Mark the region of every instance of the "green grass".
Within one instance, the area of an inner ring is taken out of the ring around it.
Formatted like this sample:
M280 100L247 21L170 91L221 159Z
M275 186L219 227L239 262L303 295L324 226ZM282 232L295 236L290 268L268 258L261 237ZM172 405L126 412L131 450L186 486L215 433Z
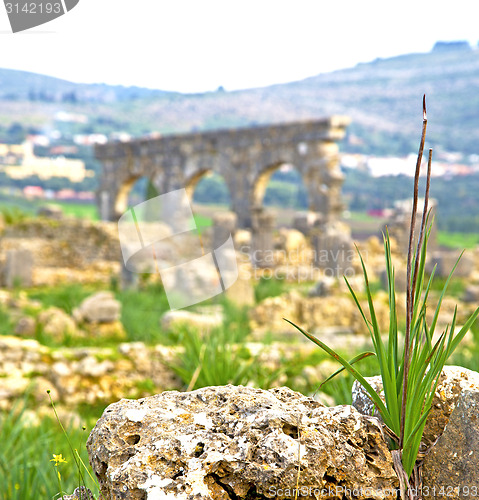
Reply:
M442 231L437 231L437 240L439 245L450 248L461 249L467 249L474 248L479 245L479 234L475 233L457 233Z
M0 305L0 334L3 335L9 335L12 333L14 329L13 322L10 315L5 307L6 306Z
M258 303L269 297L274 297L278 296L287 291L288 287L286 281L273 278L269 279L262 276L257 283L254 290L256 303Z
M95 203L83 203L72 201L42 200L30 200L20 196L9 196L0 193L0 212L6 213L8 218L9 214L28 216L34 216L39 208L46 205L52 205L59 206L66 216L91 220L95 221L99 220L97 208Z
M373 222L377 223L379 219L379 218L368 214L365 212L350 211L352 212L348 212L348 215L347 219L348 221L359 222Z
M152 284L138 290L125 290L116 292L116 297L122 304L122 309L121 320L127 333L128 341L142 341L149 344L157 343L164 344L170 343L169 335L161 330L161 318L165 312L169 310L169 305L166 295L162 286Z
M205 335L193 328L184 327L172 332L162 332L160 324L162 316L169 308L165 293L161 285L142 281L139 290L113 290L117 298L122 304L122 319L129 341L142 341L148 344L182 345L186 352L177 358L172 367L184 382L184 389L231 383L244 385L249 384L265 389L278 383L310 395L319 388L303 379L302 374L305 366L316 366L328 358L328 354L319 350L307 356L303 354L295 355L292 359L284 357L276 368L265 367L256 356L251 354L247 346L250 332L247 308L238 307L223 297L213 299L200 306L221 304L224 314L224 325L213 329ZM0 496L0 500L51 498L58 492L55 471L50 460L53 454L61 453L70 461L60 469L64 483L64 490L70 494L78 484L78 474L68 454L68 448L55 420L42 418L38 426L29 425L15 414L0 413L0 432L6 444L0 451L0 485L7 484L5 497ZM70 314L84 298L97 291L105 289L105 285L90 285L66 284L61 286L37 288L28 291L29 297L39 300L44 307L57 306ZM349 404L351 400L351 388L354 377L349 373L343 373L326 383L320 390L332 397L336 404ZM256 286L256 300L276 296L296 286L283 280L263 279ZM100 403L94 406L83 404L76 408L77 412L91 424L99 417L106 404ZM475 343L471 353L458 352L458 360L464 354L464 366L478 370L479 348L479 336L474 329ZM370 376L379 373L378 359L372 357L360 361L358 365L363 375ZM84 449L86 433L73 428L68 431L76 446ZM462 293L464 283L459 280L451 281L449 292L453 295ZM138 383L138 391L154 391L154 386L149 379ZM92 341L78 340L76 345L108 345L104 339L99 338ZM8 313L0 308L0 324L11 324ZM436 279L432 291L439 290L445 285L444 280ZM379 286L374 282L369 291L373 293ZM38 337L39 341L48 343L48 339ZM86 464L86 452L82 456Z
M63 284L53 287L40 287L35 289L31 289L28 293L29 298L40 301L45 308L52 307L57 307L64 310L67 313L71 315L74 308L78 307L83 299L99 289L93 285L67 284Z
M447 291L447 295L452 297L459 298L463 296L466 287L466 283L463 279L456 277L448 284ZM431 290L439 293L442 292L448 278L442 277L434 277L431 286Z
M52 412L52 416L37 417L34 415L28 416L23 407L24 402L19 402L17 406L9 412L0 412L0 426L2 442L0 449L0 499L5 500L33 500L59 498L59 490L55 468L52 461L53 454L57 455L62 454L68 463L58 465L58 469L61 474L61 483L64 494L71 494L77 486L84 484L97 496L98 490L95 484L88 476L87 472L82 469L83 479L79 477L79 472L76 466L66 438ZM77 449L84 463L88 465L88 458L85 446L88 435L87 431L71 426L65 425L73 448ZM31 417L34 421L30 422Z
M96 205L92 203L88 203L68 202L66 201L62 202L56 201L51 204L55 205L60 206L64 214L67 216L95 221L99 220L98 210Z

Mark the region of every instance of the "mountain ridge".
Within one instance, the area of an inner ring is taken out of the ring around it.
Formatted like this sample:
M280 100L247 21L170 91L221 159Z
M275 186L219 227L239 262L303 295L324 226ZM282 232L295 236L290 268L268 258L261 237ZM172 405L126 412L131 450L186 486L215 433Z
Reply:
M305 119L317 119L334 114L349 115L353 121L341 146L345 151L373 154L406 154L417 149L417 140L422 121L422 95L426 93L428 104L428 146L477 155L479 140L479 50L452 47L445 50L408 54L361 63L353 67L320 74L298 81L251 89L188 94L137 87L112 86L104 84L79 84L32 73L0 69L0 127L7 128L15 121L30 127L42 127L42 121L50 127L55 113L59 109L86 114L89 118L89 124L75 131L87 133L124 130L136 136L146 134L154 130L163 134L275 123ZM23 75L23 83L17 83Z

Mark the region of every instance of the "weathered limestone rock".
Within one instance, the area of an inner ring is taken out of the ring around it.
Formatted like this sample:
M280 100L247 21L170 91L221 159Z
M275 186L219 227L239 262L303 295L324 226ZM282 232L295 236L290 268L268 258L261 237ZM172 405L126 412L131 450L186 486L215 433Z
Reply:
M237 229L234 235L234 240L235 248L239 250L244 254L249 254L250 249L252 240L252 234L250 230L242 229Z
M37 401L37 411L43 406L51 406L45 390L50 390L55 403L72 408L79 404L90 404L109 403L127 395L131 397L141 397L161 390L178 389L182 386L182 382L172 371L170 367L178 355L179 348L161 346L149 347L140 342L120 345L116 348L49 348L40 344L34 340L1 335L0 340L0 409L9 410L18 399L23 397L27 388Z
M326 407L315 401L285 387L266 391L245 386L208 387L188 393L167 392L139 400L122 400L108 407L90 435L87 444L91 464L97 476L104 500L135 499L150 500L163 498L194 499L293 498L300 464L299 484L302 499L317 499L321 490L330 491L328 498L352 498L354 488L354 499L371 499L396 498L397 478L392 467L392 460L376 419L362 416L351 406Z
M479 373L457 366L445 366L440 376L437 388L423 434L423 442L427 447L433 444L440 435L442 434L450 416L454 409L462 392L466 390L472 390L479 391ZM372 415L373 404L360 384L355 381L352 388L353 402L353 406L361 413L365 415ZM382 394L382 385L380 377L367 377L366 379L378 393Z
M304 211L302 212L297 212L294 217L293 222L293 227L297 230L306 235L308 235L316 223L322 219L321 214L315 212L309 211Z
M101 262L119 262L120 250L118 243L118 224L101 223L78 219L52 220L44 218L33 218L18 224L13 224L6 227L2 240L2 252L22 249L29 250L32 254L35 267L46 268L73 268L85 271L95 264Z
M127 334L125 329L121 321L112 321L114 322L102 323L85 323L81 326L85 332L87 337L90 338L94 336L98 336L104 339L117 340L125 341L127 338Z
M437 265L436 270L436 276L441 277L446 277L449 275L461 254L461 251L455 250L441 250L432 253L426 264L426 268L428 272L431 272L434 265ZM455 277L469 278L474 270L474 260L472 252L466 251L462 256L454 272Z
M120 319L121 311L121 303L114 298L114 293L107 291L101 291L103 292L98 292L86 298L77 309L74 310L73 315L77 321L84 321L92 323L107 323L114 322Z
M185 326L197 328L201 330L215 328L221 326L223 322L223 314L221 310L214 310L202 313L201 314L183 310L176 310L172 311L168 311L162 316L161 323L161 327L163 331L173 330L176 328Z
M461 394L445 428L441 436L430 452L425 458L423 468L423 493L427 492L426 498L468 498L473 495L473 491L479 492L479 421L478 417L479 399L479 391L471 391L465 390Z
M56 307L51 307L39 313L38 322L42 327L45 333L52 336L55 340L60 341L69 335L73 336L78 335L76 325L72 318L64 311Z
M248 263L238 263L238 277L236 280L225 292L227 299L239 306L253 306L255 303L255 293L251 277L252 276L251 269L251 265Z
M315 228L311 233L311 239L314 250L314 261L317 266L321 268L326 276L342 279L343 275L350 277L355 275L356 271L357 252L354 248L350 233L350 229L345 224L338 222L333 223L322 224Z
M296 229L281 228L279 231L279 245L280 249L285 251L288 257L296 257L297 260L301 253L307 246L307 242L305 237L303 233ZM292 256L292 254L296 255Z
M475 284L469 284L466 288L463 295L462 299L464 302L477 304L478 302L479 304L479 285Z
M308 331L319 332L323 329L333 327L356 333L368 334L367 328L357 307L349 294L345 294L323 297L305 297L293 290L280 296L267 298L254 308L250 310L250 323L252 330L260 334L265 331L272 331L276 333L290 335L298 335L297 330L285 322L283 318L289 319ZM376 294L375 301L375 309L379 325L383 331L387 331L389 320L389 314L388 297L386 292L381 291ZM367 309L367 302L362 299L361 304Z
M322 276L310 290L307 295L310 297L324 297L332 295L333 289L337 282L338 281L334 278L326 276Z
M16 335L29 337L35 335L36 327L36 322L34 318L27 316L22 316L16 324L14 331Z

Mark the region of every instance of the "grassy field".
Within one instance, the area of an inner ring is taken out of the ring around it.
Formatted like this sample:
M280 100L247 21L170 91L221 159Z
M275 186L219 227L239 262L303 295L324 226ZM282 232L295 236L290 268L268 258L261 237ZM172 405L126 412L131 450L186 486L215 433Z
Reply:
M113 282L111 288L122 305L122 320L130 342L141 341L151 344L182 345L185 351L172 367L182 380L185 388L199 388L207 385L248 384L265 389L279 383L306 394L312 394L318 389L303 376L305 366L316 366L328 358L319 348L308 355L297 355L288 361L283 360L278 368L267 368L258 361L258 354L251 354L247 346L250 330L247 308L238 307L223 298L211 300L209 304L220 304L225 312L222 326L212 329L206 340L194 329L185 327L168 333L161 330L160 318L169 307L161 285L145 281L138 291L119 291ZM0 448L0 500L31 500L57 498L60 488L57 482L57 471L61 472L62 488L65 493L71 493L82 481L67 441L53 415L37 416L33 399L27 395L11 412L0 411L0 430L3 444ZM28 296L41 302L43 307L57 306L69 313L89 294L104 287L92 285L87 287L74 284L66 284L61 286L36 288L27 291ZM105 406L82 407L80 414L87 427L86 431L78 424L68 426L68 432L74 448L78 449L83 460L87 464L85 444L89 432ZM327 383L322 390L338 404L351 404L351 375L344 374ZM260 280L255 287L256 302L281 294L291 286L283 281ZM476 343L465 353L459 354L458 361L464 366L477 370L479 366L479 344L475 327ZM360 362L364 375L374 375L379 371L376 362L372 357ZM7 311L0 307L0 321L9 327L1 330L3 334L10 334L13 323ZM61 345L38 330L35 337L44 344L54 347ZM52 457L61 453L67 461L55 468ZM97 495L97 488L83 471L85 484ZM92 343L90 339L87 345L112 346L99 338ZM84 345L85 340L74 340L69 345L74 346ZM265 335L265 344L274 339L274 332Z
M65 201L31 200L22 197L12 196L6 196L2 194L0 196L0 213L22 213L27 216L31 216L35 215L38 209L43 206L51 205L60 207L65 215L77 218L82 218L92 220L99 220L97 208L95 204L91 203L85 203Z
M467 249L474 248L479 245L479 234L473 233L454 233L442 231L438 231L437 236L438 244L444 247L460 249Z

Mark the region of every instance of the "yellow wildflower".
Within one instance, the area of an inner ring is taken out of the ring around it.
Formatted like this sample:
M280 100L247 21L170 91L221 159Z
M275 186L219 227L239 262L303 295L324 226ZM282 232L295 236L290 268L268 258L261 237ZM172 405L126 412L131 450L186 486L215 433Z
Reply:
M53 459L49 460L56 463L54 463L54 466L58 466L61 463L67 463L67 460L64 459L62 455L63 454L55 455L57 454L53 454Z

